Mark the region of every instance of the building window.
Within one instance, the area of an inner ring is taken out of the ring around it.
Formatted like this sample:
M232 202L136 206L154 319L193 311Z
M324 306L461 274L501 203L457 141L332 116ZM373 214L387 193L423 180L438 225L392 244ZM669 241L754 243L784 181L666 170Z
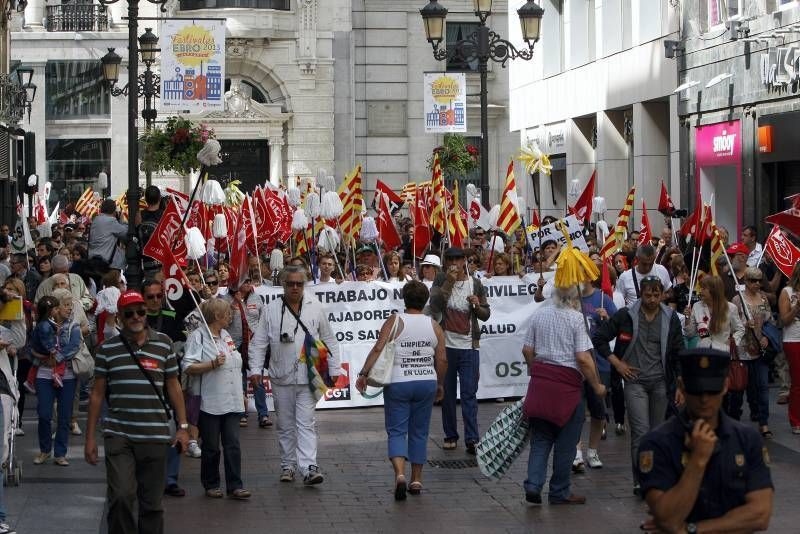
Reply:
M95 117L108 117L110 113L110 92L103 79L100 61L48 61L46 65L46 119L50 120L63 119L71 119Z
M47 139L46 144L47 178L52 184L50 204L54 206L57 201L64 207L69 203L74 203L87 187L95 187L98 174L102 171L110 175L110 139Z
M740 5L741 0L707 0L707 27L710 28L724 24L729 18L739 16L741 13Z
M214 9L229 8L250 8L257 9L290 10L290 0L180 0L180 10L187 10Z
M466 39L479 29L479 24L470 22L447 22L446 27L446 46L448 50L454 50L458 41ZM447 59L447 71L478 71L478 59L475 58L468 61L462 54L456 53Z

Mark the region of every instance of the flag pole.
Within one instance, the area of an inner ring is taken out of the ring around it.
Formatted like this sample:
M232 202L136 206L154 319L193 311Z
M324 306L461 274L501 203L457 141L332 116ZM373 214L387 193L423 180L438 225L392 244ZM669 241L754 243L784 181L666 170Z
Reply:
M257 235L257 229L254 216L253 209L253 202L249 192L246 195L248 202L250 214L250 220L252 231L255 249L255 254L258 259L258 264L259 278L263 280L263 276L261 268L261 262L259 254L259 247Z

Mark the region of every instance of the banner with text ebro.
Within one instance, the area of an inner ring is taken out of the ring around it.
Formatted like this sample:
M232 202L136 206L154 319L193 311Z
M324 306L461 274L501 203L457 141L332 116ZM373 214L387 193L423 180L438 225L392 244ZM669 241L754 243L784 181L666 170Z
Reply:
M325 312L339 343L343 371L348 377L348 387L331 389L319 403L318 408L341 408L384 404L382 394L368 400L355 389L356 378L376 340L381 327L393 312L405 309L401 295L402 284L378 282L346 282L341 284L324 284L306 287L306 291L315 294L325 307ZM525 395L528 382L527 370L522 355L522 345L530 317L538 305L533 299L539 275L534 273L524 277L497 277L481 280L487 290L491 313L489 321L480 324L482 331L480 350L480 376L478 398L493 398ZM255 290L268 303L282 295L282 287L260 286ZM377 394L379 389L369 388L367 394ZM553 273L545 273L545 278L551 277Z
M426 72L424 76L423 89L424 93L423 102L424 106L425 128L425 133L467 133L466 75L462 73Z
M159 105L159 111L168 112L200 112L224 109L225 53L225 20L176 20L172 19L161 22L159 39L161 70L160 74L161 82Z

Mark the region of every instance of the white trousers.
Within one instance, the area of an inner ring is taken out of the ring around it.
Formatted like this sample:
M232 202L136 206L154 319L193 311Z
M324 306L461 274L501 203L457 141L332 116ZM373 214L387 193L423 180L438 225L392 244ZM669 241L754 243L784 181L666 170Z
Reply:
M308 465L316 465L317 447L317 437L315 425L315 412L316 402L307 384L295 385L280 385L272 384L273 399L277 416L277 430L282 469L291 469L296 470L299 466L299 472L304 476L308 473Z

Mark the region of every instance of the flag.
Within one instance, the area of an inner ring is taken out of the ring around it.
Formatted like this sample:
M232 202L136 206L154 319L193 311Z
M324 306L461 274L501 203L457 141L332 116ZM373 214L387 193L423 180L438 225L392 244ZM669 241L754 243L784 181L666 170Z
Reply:
M658 211L666 217L672 217L675 211L675 207L666 189L663 179L661 185L661 190L658 208Z
M273 216L273 211L271 210L267 200L267 191L259 186L255 188L252 198L252 206L254 209L254 213L258 234L262 240L267 240L275 234L278 226L277 222Z
M416 197L417 185L415 182L409 182L404 185L400 195L404 202L408 204L412 204L416 201Z
M800 250L785 235L778 226L774 226L765 243L766 251L773 260L775 264L784 275L790 278L794 268L800 260Z
M85 217L90 218L99 213L101 200L95 196L91 187L87 187L76 202L75 207L75 211Z
M404 204L404 200L398 195L388 186L380 180L377 180L375 193L373 199L372 206L377 212L379 201L379 196L382 192L387 198L389 207L393 216L396 212L400 210Z
M418 258L422 258L431 241L432 233L429 224L426 207L422 196L418 195L413 209L414 229L413 245L414 251L414 255Z
M328 361L329 349L322 341L313 337L310 333L306 333L300 355L299 360L306 365L308 376L308 385L316 401L319 401L326 393L329 388L333 387L333 383L329 374Z
M181 226L182 217L176 202L173 197L168 203L150 238L142 250L142 254L154 259L163 264L168 263L169 258L168 254L174 256L176 262L180 265L186 265L186 247Z
M430 211L430 217L429 221L430 227L443 236L446 232L446 224L444 211L445 209L445 198L443 178L438 151L434 156L431 181L432 199L433 204Z
M462 248L467 237L466 218L466 211L460 206L459 195L458 181L455 181L452 197L452 208L449 213L449 222L450 242L452 246Z
M188 207L190 197L186 194L171 188L167 187L166 192L174 197L177 202L180 209L185 212Z
M488 212L481 203L479 197L471 199L469 210L470 208L470 217L473 222L473 226L478 226L487 231L491 230L491 226L489 222L489 216Z
M640 233L638 241L638 247L650 243L653 237L653 234L648 215L645 201L643 198L642 205L642 211Z
M15 225L13 238L10 244L12 253L24 253L28 250L35 248L28 224L28 220L24 215L23 210L19 210L17 221Z
M766 217L765 222L775 225L778 225L797 236L800 236L800 194L796 194L786 198L788 200L792 202L792 206L788 209L778 213Z
M719 276L717 265L717 262L724 252L725 245L713 220L711 224L712 232L712 236L710 248L711 256L711 271L713 276Z
M703 211L703 207L702 202L698 202L695 209L689 217L687 217L680 229L680 234L684 237L687 244L691 238L698 232L697 228L699 223L700 223Z
M703 246L707 239L712 238L712 231L714 223L710 205L708 204L704 204L702 214L701 223L697 225L697 232L695 238L699 246Z
M531 225L537 228L541 227L541 222L539 213L538 209L533 208L532 212L532 216Z
M589 219L592 213L592 201L594 197L596 173L596 169L592 174L585 188L573 207L569 207L569 212L577 217L581 222Z
M617 240L617 233L609 233L604 242L600 252L600 255L604 262L612 257L620 249L621 245L621 241Z
M401 245L401 240L395 224L392 217L391 206L391 201L385 193L377 192L379 196L377 214L378 214L377 223L377 227L380 238L383 243L385 249L389 250L393 250Z
M632 212L635 199L635 186L631 188L628 194L623 207L618 216L615 227L614 233L620 246L628 230L628 224L630 216Z
M247 222L248 215L242 210L239 214L234 230L231 234L230 249L229 282L229 287L239 287L248 276L247 232L245 226Z
M610 278L609 267L609 261L603 259L601 269L601 290L609 297L613 297L613 289Z
M508 235L512 235L519 226L521 222L519 215L514 205L509 197L509 193L516 194L516 185L514 175L514 162L512 158L507 169L507 173L505 185L500 202L500 213L497 223L498 228Z
M363 206L362 180L361 173L361 167L359 164L345 179L342 183L338 191L341 200L343 205L343 212L339 219L342 233L355 239L359 234L361 226Z
M167 249L165 260L162 265L162 270L165 276L163 284L167 300L174 301L180 300L183 296L184 289L188 290L191 286L185 273L182 269L178 261L173 253L172 249Z

